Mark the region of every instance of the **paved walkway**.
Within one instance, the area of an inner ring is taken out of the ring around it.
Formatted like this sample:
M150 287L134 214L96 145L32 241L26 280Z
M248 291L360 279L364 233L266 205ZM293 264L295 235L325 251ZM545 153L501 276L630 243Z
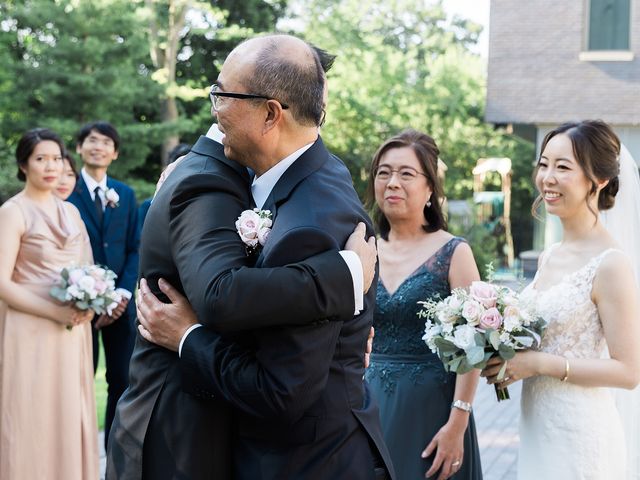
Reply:
M488 385L481 379L474 405L476 423L478 431L484 477L484 480L516 480L517 453L519 440L518 433L518 427L521 381L509 388L511 399L498 403L496 399L493 386ZM101 478L104 478L105 461L103 447L103 435L101 431L99 441L101 449Z
M486 384L485 380L481 379L474 403L474 408L483 470L484 480L516 480L517 455L519 442L518 428L520 408L521 381L509 387L510 400L497 402L494 387Z

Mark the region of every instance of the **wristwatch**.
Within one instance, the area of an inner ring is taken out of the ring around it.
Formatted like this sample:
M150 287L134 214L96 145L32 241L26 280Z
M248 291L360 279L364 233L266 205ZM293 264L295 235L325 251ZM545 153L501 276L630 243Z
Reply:
M459 399L452 402L451 407L459 409L469 413L472 411L472 405L469 403Z

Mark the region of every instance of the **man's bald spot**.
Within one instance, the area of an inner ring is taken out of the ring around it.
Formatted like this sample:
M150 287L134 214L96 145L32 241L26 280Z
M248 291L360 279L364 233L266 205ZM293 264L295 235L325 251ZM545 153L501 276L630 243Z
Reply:
M252 38L245 41L239 45L231 52L229 56L239 57L245 62L249 62L253 63L257 57L262 57L267 56L277 61L285 61L296 64L303 68L316 68L316 64L317 58L311 46L304 41L291 35L279 34Z

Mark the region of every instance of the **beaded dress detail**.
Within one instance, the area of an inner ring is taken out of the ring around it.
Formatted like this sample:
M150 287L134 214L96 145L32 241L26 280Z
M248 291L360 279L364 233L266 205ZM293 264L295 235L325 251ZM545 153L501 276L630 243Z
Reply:
M378 284L374 318L375 336L370 366L366 371L365 377L380 406L381 421L384 438L390 452L397 478L404 480L423 479L434 457L424 460L419 455L435 434L448 421L455 388L455 374L446 373L438 356L432 353L422 339L424 332L424 320L416 316L420 306L417 302L432 298L445 298L450 295L450 286L448 281L451 259L456 247L465 240L454 237L433 254L425 263L421 265L392 293L388 292L381 279ZM464 456L461 467L453 479L481 479L482 475L474 422L471 416L464 440Z

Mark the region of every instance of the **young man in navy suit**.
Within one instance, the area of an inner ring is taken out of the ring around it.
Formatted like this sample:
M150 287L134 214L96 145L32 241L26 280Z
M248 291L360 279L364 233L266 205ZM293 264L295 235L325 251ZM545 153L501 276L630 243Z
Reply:
M106 378L108 385L108 395L105 419L105 446L107 441L117 402L128 383L128 367L135 339L135 305L131 300L137 280L139 258L138 254L139 240L136 199L133 190L128 186L108 176L107 171L112 162L118 158L120 140L117 130L110 124L101 120L84 125L78 134L76 151L82 158L84 164L75 190L68 200L78 208L89 233L95 263L107 266L118 275L116 285L121 296L121 302L111 315L96 315L93 321L93 347L94 371L97 367L100 335L104 346L106 362Z

